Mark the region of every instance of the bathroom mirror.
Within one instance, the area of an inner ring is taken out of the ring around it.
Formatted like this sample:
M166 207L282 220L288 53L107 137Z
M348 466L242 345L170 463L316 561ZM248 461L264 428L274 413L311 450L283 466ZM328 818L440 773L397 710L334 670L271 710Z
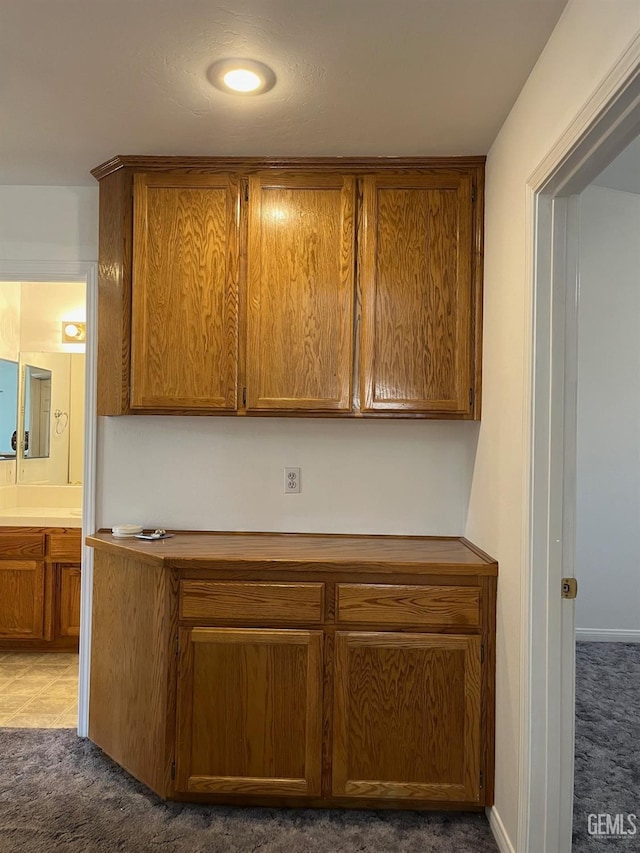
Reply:
M50 352L20 352L19 357L19 374L18 451L16 481L18 485L75 485L82 484L84 419L84 353Z
M23 443L23 458L28 459L35 459L48 458L50 454L51 402L51 391L52 375L50 370L27 363L24 368L25 372L24 385L24 432L22 437Z
M17 443L18 399L18 362L0 358L0 459L16 459Z

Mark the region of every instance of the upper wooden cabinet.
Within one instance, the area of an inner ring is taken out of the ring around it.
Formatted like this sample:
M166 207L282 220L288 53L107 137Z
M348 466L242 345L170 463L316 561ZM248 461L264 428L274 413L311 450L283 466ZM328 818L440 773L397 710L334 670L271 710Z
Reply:
M159 173L134 175L134 214L131 373L131 409L179 408L232 410L236 408L238 329L239 187L239 179L225 174L207 175L180 175Z
M92 172L100 182L100 271L98 313L98 414L154 413L275 414L473 419L480 416L483 158L411 159L385 158L271 161L254 159L119 157Z
M300 409L349 411L351 407L351 382L353 354L355 178L337 174L267 174L249 178L249 214L247 294L247 340L246 381L248 410Z
M375 175L364 177L361 275L362 325L361 372L361 406L363 411L400 411L466 414L471 410L473 393L472 238L473 212L471 174L442 170L424 174Z

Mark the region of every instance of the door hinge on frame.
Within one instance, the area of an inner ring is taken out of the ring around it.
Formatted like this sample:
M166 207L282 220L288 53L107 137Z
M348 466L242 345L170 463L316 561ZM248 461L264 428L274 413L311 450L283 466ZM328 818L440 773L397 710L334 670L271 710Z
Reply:
M470 387L469 392L469 406L472 407L473 405L474 398L474 394L473 387Z
M243 386L242 398L242 402L243 406L246 406L247 398L247 388Z
M249 198L249 188L247 183L245 186L244 196L245 202L248 202Z
M175 781L176 775L176 766L175 761L173 761L171 766L170 775L171 779Z
M177 656L179 652L179 637L178 633L176 633L175 638L175 647L174 645L175 655Z
M481 789L483 789L484 781L484 775L483 770L480 770L479 787Z
M485 642L481 643L480 656L480 662L484 664L485 656L485 647L484 643Z

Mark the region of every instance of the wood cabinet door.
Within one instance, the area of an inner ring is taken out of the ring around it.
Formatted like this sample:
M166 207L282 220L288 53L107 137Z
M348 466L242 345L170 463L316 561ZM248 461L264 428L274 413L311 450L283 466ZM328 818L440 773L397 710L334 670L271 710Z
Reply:
M319 795L321 782L322 694L322 635L320 631L195 628L180 631L180 657L178 683L176 790L181 792L292 795Z
M472 358L474 351L472 291L473 252L472 239L472 178L468 172L440 170L427 175L372 175L364 178L359 282L362 314L360 385L362 411L471 414L474 385Z
M239 210L239 182L235 177L224 174L202 175L177 175L157 173L134 175L134 229L131 360L131 408L138 409L234 410L237 405Z
M45 565L42 561L19 560L0 560L0 637L19 639L42 639L44 635L45 582Z
M65 637L79 637L80 625L80 607L81 573L80 566L60 564L59 569L59 595L58 600L59 604L58 625L59 635Z
M333 744L333 795L338 796L480 803L480 638L476 636L422 634L337 632L335 648L334 725Z
M354 303L354 223L355 179L335 174L296 175L275 173L251 178L249 185L248 281L246 377L248 410L288 410L349 411L351 407Z

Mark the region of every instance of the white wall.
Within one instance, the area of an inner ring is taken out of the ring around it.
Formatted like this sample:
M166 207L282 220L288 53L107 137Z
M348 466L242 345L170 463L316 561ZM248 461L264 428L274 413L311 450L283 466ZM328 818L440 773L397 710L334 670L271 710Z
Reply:
M68 427L69 433L69 460L68 483L75 485L82 484L84 475L83 471L84 451L85 373L85 355L71 353L70 357L71 365L70 388L70 402Z
M489 153L487 164L483 390L483 415L473 476L466 535L499 560L498 603L496 755L496 812L505 834L515 850L518 832L520 761L523 749L520 726L521 714L522 593L529 579L525 576L528 541L528 487L532 343L532 288L531 259L532 245L526 186L530 177L640 29L640 4L635 0L571 0Z
M20 282L0 282L0 358L17 362L20 346Z
M85 353L85 344L63 343L61 338L62 322L72 320L80 322L86 321L86 284L77 282L23 282L20 286L21 299L20 304L20 349L29 351L52 352Z
M640 640L640 453L640 244L640 195L592 186L581 195L580 215L581 225L578 376L577 515L576 574L581 588L576 604L576 625L580 635L596 639L601 631L614 638L621 631L635 632Z
M149 526L207 529L460 535L464 522L478 424L457 422L332 420L287 418L155 417L99 418L100 482L97 516L101 527L129 521ZM301 494L284 495L283 466L301 466Z
M57 261L64 260L93 261L97 260L97 224L98 192L97 187L0 186L0 260L24 260Z

